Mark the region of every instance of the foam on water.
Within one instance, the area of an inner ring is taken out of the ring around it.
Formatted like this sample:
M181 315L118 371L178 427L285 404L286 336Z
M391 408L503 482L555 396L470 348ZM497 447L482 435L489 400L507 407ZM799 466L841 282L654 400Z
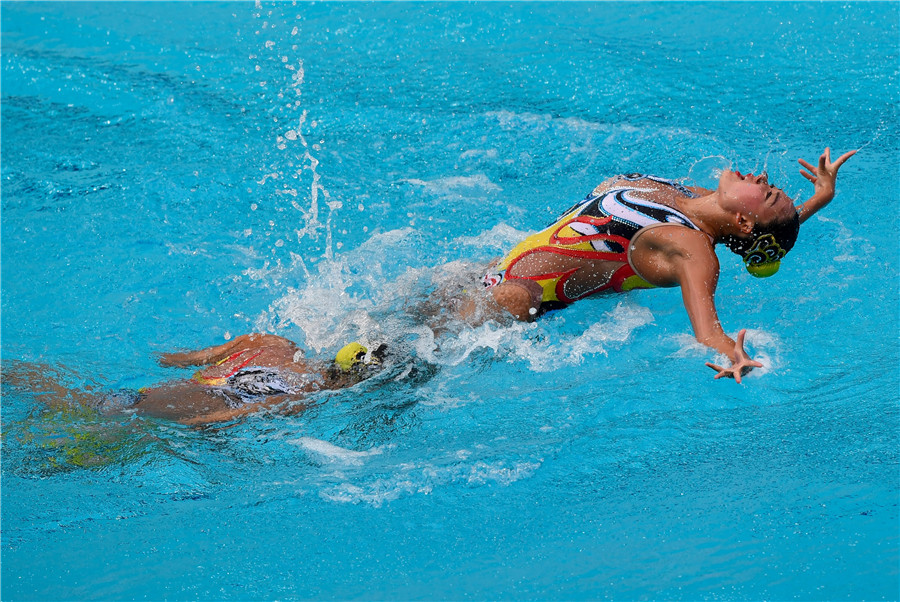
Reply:
M366 459L383 453L383 449L379 447L370 449L366 451L356 451L340 447L325 441L311 437L301 437L297 439L287 440L287 443L301 447L318 460L324 463L353 466L361 466Z
M493 462L477 461L472 462L460 461L438 464L431 462L415 462L396 466L394 472L389 476L369 482L356 483L345 481L326 487L319 493L322 498L329 501L348 503L364 503L379 507L388 502L410 495L429 495L439 488L454 484L472 488L493 485L508 486L521 480L530 478L541 467L541 460L516 462L498 461ZM455 455L459 458L467 458L470 454L465 450L459 450Z
M470 356L480 350L490 350L497 359L519 360L527 362L529 369L536 372L551 372L564 366L581 364L590 354L606 355L610 347L621 347L635 331L653 321L652 313L646 308L628 300L619 302L614 309L601 316L580 333L558 332L551 320L529 323L500 324L489 322L478 327L464 330L455 337L449 337L441 342L440 349L426 358L431 362L449 365L456 365L468 360Z

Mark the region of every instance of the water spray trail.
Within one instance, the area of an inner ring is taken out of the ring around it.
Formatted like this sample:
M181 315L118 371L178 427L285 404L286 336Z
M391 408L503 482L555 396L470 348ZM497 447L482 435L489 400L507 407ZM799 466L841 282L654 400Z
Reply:
M301 243L305 237L316 241L323 230L326 235L323 256L329 259L333 258L331 223L333 212L343 206L340 201L331 201L329 193L321 183L321 177L318 171L319 161L312 151L320 150L318 144L310 145L303 131L317 126L316 121L309 121L309 110L303 109L298 119L276 138L277 150L286 151L290 146L298 144L302 147L301 165L294 170L290 178L302 182L306 171L310 172L312 179L309 190L309 205L305 208L297 199L299 192L286 181L277 193L293 197L291 204L303 217L304 226L295 231L297 243ZM303 86L305 79L304 63L302 58L293 63L287 55L281 55L280 62L284 68L291 72L290 88L293 92L293 97L287 105L288 111L293 112L302 107ZM324 198L330 212L323 224L320 218L320 193ZM283 179L283 173L278 170L263 177L258 183L263 186L269 180ZM264 45L267 51L276 52L276 42L267 39ZM299 32L299 27L293 26L290 36L296 36ZM285 95L280 92L277 97L282 100ZM261 9L261 3L257 1L256 8ZM288 116L288 124L294 120ZM268 27L268 23L263 23L263 28ZM290 167L294 167L294 163L289 163Z

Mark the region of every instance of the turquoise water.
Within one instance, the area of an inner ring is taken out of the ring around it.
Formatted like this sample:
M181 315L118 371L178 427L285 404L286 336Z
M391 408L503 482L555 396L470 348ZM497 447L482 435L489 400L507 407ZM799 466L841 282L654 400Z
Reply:
M196 430L131 415L114 418L43 410L26 388L3 382L2 597L9 600L92 599L898 599L898 87L897 3L324 4L2 3L2 361L39 363L67 385L133 389L186 375L155 365L156 352L215 344L247 331L268 331L296 340L310 356L328 358L347 340L389 341L403 353L394 368L353 389L321 394L303 415L259 415L221 430ZM459 281L547 222L610 174L639 171L708 184L716 165L767 172L792 195L809 194L795 159L814 160L827 144L837 151L863 149L842 169L834 204L808 222L777 277L755 281L725 249L717 303L727 332L746 327L751 350L766 366L738 384L712 380L675 289L591 299L529 325L457 326L437 337L404 309L447 280Z

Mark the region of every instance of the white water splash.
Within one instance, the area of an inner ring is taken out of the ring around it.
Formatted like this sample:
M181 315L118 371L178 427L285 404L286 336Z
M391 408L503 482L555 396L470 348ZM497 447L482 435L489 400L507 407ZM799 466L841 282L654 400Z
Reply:
M767 331L756 329L747 329L745 337L745 348L753 358L764 365L760 368L756 368L745 376L755 378L760 377L771 372L777 372L783 365L781 354L783 347L783 342L775 335ZM680 358L709 358L711 349L698 342L693 335L686 333L671 336L671 342L679 349L669 357ZM716 353L709 361L720 366L730 366L730 359L722 354ZM729 334L735 340L737 333Z
M301 447L315 459L320 462L350 466L361 466L367 458L383 454L383 449L378 447L363 451L350 450L313 437L299 437L301 438L286 441L287 443Z
M287 294L273 303L269 310L257 320L256 326L259 330L275 332L290 326L300 327L304 334L306 346L317 352L336 346L349 340L377 338L378 325L370 313L374 306L373 301L353 295L347 291L353 280L344 261L331 260L318 263L318 275L306 279L307 285L301 289L289 289ZM361 333L370 333L369 337L361 337Z
M514 463L477 461L473 463L461 463L457 461L446 465L437 465L431 462L417 462L399 465L391 476L360 485L348 481L337 484L320 492L321 497L330 501L345 503L365 503L377 507L406 495L431 494L436 488L450 484L462 484L472 487L491 485L508 486L518 481L532 477L542 464L542 460Z
M537 372L550 372L567 365L581 364L587 356L594 354L607 354L610 347L619 346L630 338L635 330L652 322L653 316L650 310L629 300L624 300L578 335L556 334L548 329L547 321L501 325L494 322L489 322L473 329L466 330L443 342L439 351L425 358L437 364L456 365L466 361L470 355L481 350L490 349L495 355L516 358L527 361L531 370Z
M546 372L583 362L587 357L620 347L635 331L653 321L653 313L630 298L620 300L615 307L575 335L559 331L550 318L531 323L486 321L475 328L449 316L447 325L453 332L438 336L427 323L426 318L403 312L403 307L415 308L434 291L443 291L449 297L471 294L478 300L483 290L477 280L485 265L458 261L434 267L412 267L418 258L412 229L407 228L374 235L361 246L334 259L318 261L314 273L306 272L305 264L298 257L296 269L304 269L304 287L290 290L256 321L258 330L274 332L297 327L304 333L304 345L318 353L333 350L350 340L360 340L364 345L403 340L418 358L436 365L455 366L467 361L472 354L488 350L497 357L516 358L527 362L532 370ZM450 242L455 246L466 247L466 254L493 254L483 248L496 244L496 236L514 242L522 233L499 224L486 235L460 238Z

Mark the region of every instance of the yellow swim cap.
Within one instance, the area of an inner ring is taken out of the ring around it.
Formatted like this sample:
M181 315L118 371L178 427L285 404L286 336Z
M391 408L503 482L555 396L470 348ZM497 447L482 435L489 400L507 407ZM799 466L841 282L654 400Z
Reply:
M350 370L353 366L363 361L368 351L366 347L357 342L351 342L339 350L335 358L335 363L344 371Z
M743 258L747 271L752 275L756 277L763 278L771 276L779 270L780 266L780 260L784 257L786 253L771 234L767 234L759 237L748 251Z
M774 262L755 264L747 264L746 267L747 271L752 275L759 278L765 278L773 275L780 269L780 261L774 261Z

